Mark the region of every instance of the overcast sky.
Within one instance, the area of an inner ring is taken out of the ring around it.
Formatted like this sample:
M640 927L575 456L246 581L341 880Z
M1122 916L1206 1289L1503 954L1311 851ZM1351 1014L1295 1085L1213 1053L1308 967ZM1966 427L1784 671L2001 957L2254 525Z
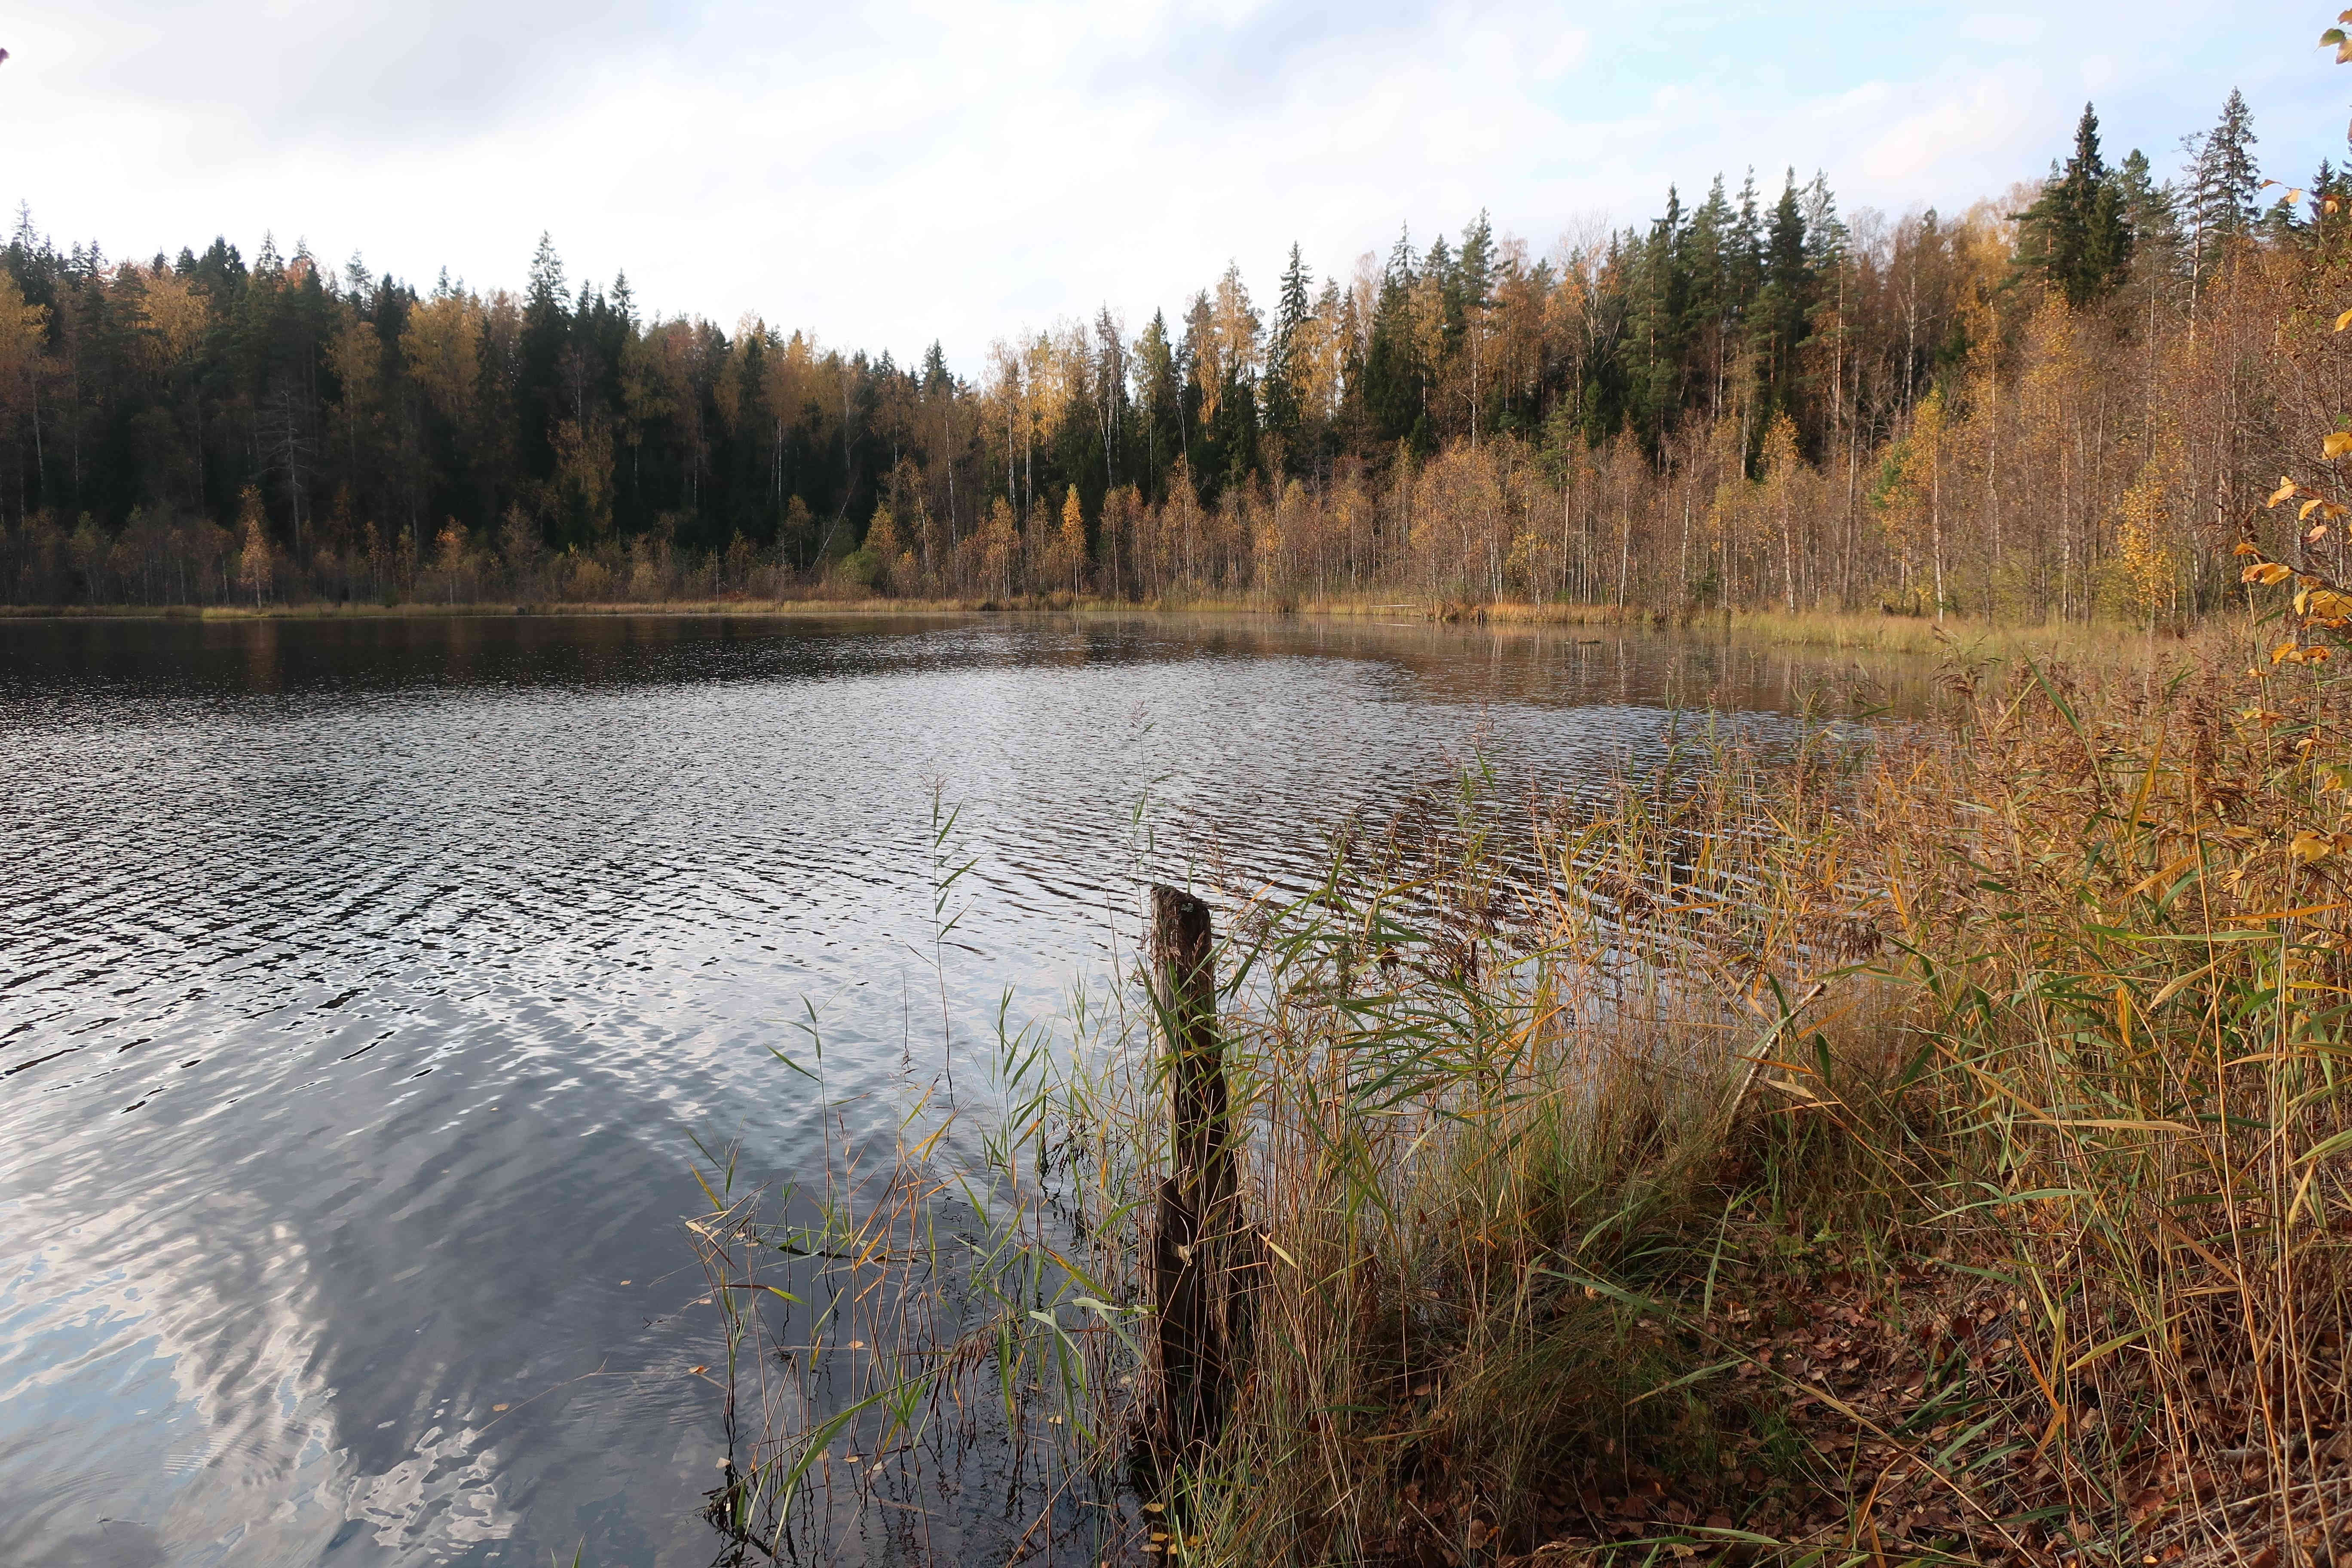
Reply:
M662 5L572 0L18 0L0 14L0 202L27 201L41 230L126 258L226 237L250 256L266 229L338 265L352 254L423 285L444 267L478 287L519 284L539 232L551 231L575 282L625 268L643 307L733 321L746 312L905 360L937 336L960 369L977 369L989 339L1110 303L1134 329L1237 260L1264 300L1293 238L1317 270L1345 272L1408 222L1419 244L1482 208L1539 251L1596 213L1623 224L1655 215L1669 180L1699 193L1716 170L1825 169L1843 207L1966 206L2063 153L2084 99L2098 104L2113 157L2137 144L2171 169L2181 135L2209 126L2233 84L2252 102L2264 170L2303 184L2321 157L2343 158L2352 71L2312 46L2335 6L2262 0L2162 0L1990 10L1945 5L1611 4L1213 3Z

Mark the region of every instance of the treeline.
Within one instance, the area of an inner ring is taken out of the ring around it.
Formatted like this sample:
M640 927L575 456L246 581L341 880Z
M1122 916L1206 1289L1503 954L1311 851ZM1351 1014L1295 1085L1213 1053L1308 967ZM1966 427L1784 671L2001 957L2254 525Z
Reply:
M24 213L0 260L0 594L30 604L370 599L653 599L875 594L1015 601L1039 595L1292 600L1401 591L1460 599L1971 610L2028 617L2191 613L2227 594L2227 552L2246 506L2344 405L2325 321L2340 306L2352 185L2328 165L2288 200L2263 191L2247 107L2235 92L2175 179L2136 153L2110 166L2086 107L2069 158L2042 179L1960 214L1843 215L1824 177L1710 189L1640 228L1574 237L1541 257L1486 223L1318 279L1295 247L1266 310L1237 269L1134 333L1114 310L992 346L978 380L952 374L938 344L906 367L749 320L731 334L701 319L643 317L625 279L573 287L544 238L520 293L440 279L429 290L265 243L249 263L227 242L137 262L52 245Z

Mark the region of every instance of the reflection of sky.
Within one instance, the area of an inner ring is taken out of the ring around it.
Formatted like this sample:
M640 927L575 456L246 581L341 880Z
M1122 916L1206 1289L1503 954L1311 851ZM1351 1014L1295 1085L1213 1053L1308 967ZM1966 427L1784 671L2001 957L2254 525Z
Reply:
M747 310L904 360L938 336L960 368L976 372L990 337L1111 304L1137 328L1238 259L1263 300L1294 238L1318 272L1342 274L1407 221L1423 240L1485 208L1540 251L1592 210L1632 223L1655 214L1669 181L1695 194L1717 170L1825 169L1848 206L1960 208L2062 155L2084 100L2099 102L2116 153L2137 144L2167 166L2182 134L2208 128L2233 84L2252 100L2266 169L2297 184L2342 148L2351 79L2311 46L2330 8L2272 0L2055 5L1451 3L966 4L814 5L360 4L323 6L34 0L12 7L0 79L0 146L39 153L0 163L0 204L24 199L61 240L96 238L118 257L199 245L221 231L251 253L267 227L339 267L352 249L422 284L444 266L482 286L518 285L538 232L550 228L579 278L627 270L645 303L731 323Z
M511 1529L490 1484L491 1454L475 1451L482 1435L468 1427L427 1430L408 1457L380 1475L356 1475L350 1448L337 1442L316 1341L329 1311L295 1230L258 1219L260 1205L235 1193L214 1192L194 1227L127 1262L104 1244L84 1252L75 1243L126 1232L155 1240L152 1215L129 1207L64 1227L67 1237L26 1262L0 1296L0 1399L5 1400L8 1462L0 1497L0 1558L28 1568L44 1563L292 1564L312 1562L337 1539L394 1551L424 1544L435 1558L455 1546L502 1539ZM38 1201L18 1201L6 1216L11 1235L48 1229Z
M1131 952L1143 870L1177 878L1212 850L1244 878L1296 880L1320 863L1318 825L1354 805L1378 812L1482 745L1510 792L1533 780L1574 789L1657 756L1674 709L1783 710L1852 674L1810 658L1567 634L1217 623L1021 620L807 625L534 618L444 623L0 625L0 1563L100 1560L272 1564L330 1561L433 1563L589 1544L595 1561L646 1562L700 1543L692 1502L713 1471L715 1404L683 1368L711 1358L706 1321L673 1316L696 1289L677 1217L696 1207L688 1134L743 1140L754 1178L807 1169L823 1132L807 1087L767 1055L820 1031L837 1131L887 1129L935 1070L942 1006L968 1067L984 1058L1007 988L1015 1028ZM952 901L970 908L933 978L926 839L933 780L963 812L949 855L976 863ZM1129 816L1149 789L1156 846L1139 858Z

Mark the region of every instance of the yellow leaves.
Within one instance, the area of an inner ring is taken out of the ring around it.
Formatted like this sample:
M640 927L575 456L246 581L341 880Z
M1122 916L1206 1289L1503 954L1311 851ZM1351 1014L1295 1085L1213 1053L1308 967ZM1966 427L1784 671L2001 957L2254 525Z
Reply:
M2269 586L2284 582L2293 574L2288 567L2275 563L2261 562L2247 567L2242 574L2242 581Z
M2283 501L2291 499L2299 492L2299 487L2289 478L2283 475L2279 488L2268 497L2264 504L2269 508L2274 508Z
M2343 833L2323 834L2308 829L2296 832L2289 845L2290 853L2297 861L2309 865L2326 859L2352 846L2352 836Z
M2260 553L2258 547L2249 541L2242 541L2234 547L2232 554L2242 557L2251 556L2259 557Z
M2237 717L2248 722L2266 726L2274 725L2284 721L2285 716L2278 712L2256 707L2251 707L2238 712ZM2226 837L2230 830L2225 830Z
M2295 613L2332 623L2352 613L2352 595L2323 585L2305 586L2296 594L2294 603Z
M2325 459L2333 460L2352 452L2352 432L2338 431L2327 435L2323 443L2322 456Z
M2321 498L2313 498L2305 501L2298 510L2297 514L2298 521L2307 520L2312 512L2326 504Z
M2278 646L2271 651L2270 661L2274 666L2283 662L2301 662L2302 647L2298 641L2288 641Z
M2337 317L2335 323L2334 331L2339 332L2345 331L2348 326L2352 326L2352 310L2347 310Z

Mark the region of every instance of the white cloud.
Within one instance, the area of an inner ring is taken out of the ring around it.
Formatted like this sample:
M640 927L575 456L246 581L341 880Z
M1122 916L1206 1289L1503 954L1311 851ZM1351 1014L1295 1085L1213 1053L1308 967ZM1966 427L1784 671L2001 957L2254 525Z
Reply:
M1562 33L1539 58L1532 72L1537 80L1547 81L1554 80L1583 63L1591 45L1591 35L1583 29L1571 29Z
M2049 102L2042 80L2071 80L2108 21L1982 14L1959 30L2022 51L1989 72L1945 59L1949 26L1923 12L1899 37L1840 53L1838 16L1730 18L1693 0L1619 13L1516 0L1382 0L1342 9L1296 0L1148 0L1119 6L981 0L769 5L388 0L291 7L267 18L215 0L19 0L0 75L0 206L26 198L44 227L131 255L227 236L250 252L264 228L425 281L444 265L479 286L517 283L540 229L551 229L576 279L627 270L642 302L731 323L745 310L903 358L938 335L960 366L977 366L989 337L1111 302L1139 326L1155 306L1176 308L1234 258L1264 290L1294 237L1318 269L1340 272L1409 220L1421 242L1486 208L1540 251L1577 211L1654 212L1670 180L1691 193L1717 170L1823 167L1847 204L1962 203L2030 172L2063 142L2079 104ZM2218 47L2260 60L2276 49L2218 0L2155 0L2189 103L2163 132L2205 122L2231 83Z
M2018 14L1976 14L1964 18L1959 26L1959 33L1964 38L2010 47L2028 47L2040 41L2045 30L2045 20L2041 16Z
M2006 66L1989 72L1973 73L1949 84L1929 105L1896 121L1864 150L1861 163L1865 174L1883 181L1918 181L1950 163L1974 162L1979 155L2015 145L2023 137L2039 132L2041 116L2032 112L2041 100L2039 73L2030 67Z

